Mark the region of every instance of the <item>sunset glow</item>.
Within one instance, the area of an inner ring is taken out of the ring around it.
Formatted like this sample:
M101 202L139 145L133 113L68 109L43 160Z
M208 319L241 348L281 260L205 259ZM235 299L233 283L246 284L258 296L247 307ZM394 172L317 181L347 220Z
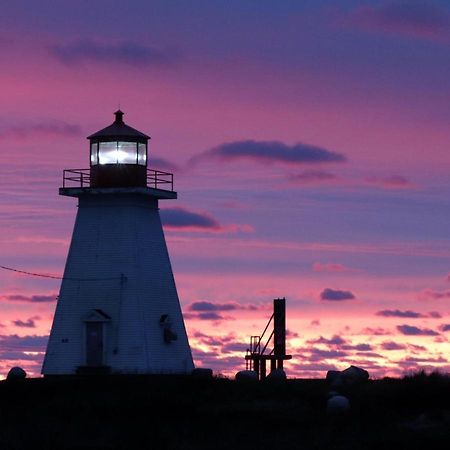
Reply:
M86 136L110 124L119 105L128 124L149 135L148 167L173 173L178 200L161 202L161 216L195 364L229 376L245 367L244 357L250 335L260 334L270 316L273 298L287 298L288 351L294 358L285 365L289 377L324 377L328 369L344 369L352 363L369 371L372 377L400 376L414 369L450 371L450 136L449 132L450 68L450 9L447 1L417 2L423 6L407 13L408 1L252 1L174 2L133 0L118 4L102 0L90 3L18 0L2 6L0 92L0 266L59 277L63 272L76 213L76 200L58 195L63 169L89 167L90 149ZM61 280L24 274L3 268L0 272L0 378L18 364L31 376L39 376ZM99 156L100 164L136 158L145 163L144 147L125 148L118 147Z

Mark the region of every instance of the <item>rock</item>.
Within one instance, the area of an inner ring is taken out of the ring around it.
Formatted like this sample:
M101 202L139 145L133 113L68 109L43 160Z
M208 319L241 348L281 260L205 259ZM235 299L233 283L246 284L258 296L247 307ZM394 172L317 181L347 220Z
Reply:
M258 381L258 376L257 372L250 370L244 370L236 373L235 378L236 381L243 381L245 382L250 381Z
M347 397L338 394L334 392L329 393L338 395L331 395L327 402L327 408L326 406L327 413L333 415L346 413L350 411L350 403Z
M329 370L326 375L326 380L332 382L339 378L341 376L341 372L339 371L333 370Z
M338 389L346 386L358 384L365 382L369 379L369 373L365 370L353 365L342 371L331 370L327 372L326 378L330 385L334 389Z
M25 379L27 375L25 371L20 367L16 367L18 366L11 368L7 375L7 380L14 380Z
M333 370L329 370L326 375L326 380L331 381L332 381L338 377L340 376L341 372L339 371Z
M329 370L326 376L326 380L330 383L330 387L334 389L338 389L342 387L343 386L343 382L342 373L339 371L333 370Z
M194 368L191 374L193 377L201 379L212 379L213 377L213 370L209 368Z
M344 370L341 372L341 376L345 381L346 384L352 384L364 382L368 380L369 379L369 375L368 371L365 370L356 366L353 366L353 365L348 368Z
M275 369L271 371L266 378L267 380L276 381L284 381L287 379L285 371L282 369Z

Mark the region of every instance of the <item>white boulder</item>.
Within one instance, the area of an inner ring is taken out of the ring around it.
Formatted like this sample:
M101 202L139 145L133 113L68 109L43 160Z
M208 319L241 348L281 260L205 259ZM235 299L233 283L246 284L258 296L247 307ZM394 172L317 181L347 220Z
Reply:
M258 381L258 375L256 371L248 370L244 370L236 373L235 378L236 381Z
M326 406L327 413L332 415L337 414L341 414L346 413L350 411L350 403L347 397L333 392L334 395L330 396L327 402L327 408Z
M285 371L282 369L274 369L268 374L267 379L273 381L284 381L287 379Z
M369 378L369 373L365 370L353 365L342 371L329 370L327 373L326 378L332 388L337 389L341 388L345 386L349 386L366 382Z

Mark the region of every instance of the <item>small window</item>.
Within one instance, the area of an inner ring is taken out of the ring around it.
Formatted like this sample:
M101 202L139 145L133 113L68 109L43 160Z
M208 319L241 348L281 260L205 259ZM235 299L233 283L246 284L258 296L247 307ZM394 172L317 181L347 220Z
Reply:
M113 164L117 163L117 142L101 142L99 145L99 150L98 154L99 158L99 164Z
M147 163L147 148L146 144L142 143L139 143L138 146L138 164L140 165L144 165L144 167Z
M160 324L163 324L167 322L168 320L168 314L165 314L161 315L160 319L159 323L160 321Z
M98 163L98 143L95 143L91 144L91 152L90 157L91 165L97 165Z
M137 164L137 144L134 142L118 142L117 153L117 162L121 164Z

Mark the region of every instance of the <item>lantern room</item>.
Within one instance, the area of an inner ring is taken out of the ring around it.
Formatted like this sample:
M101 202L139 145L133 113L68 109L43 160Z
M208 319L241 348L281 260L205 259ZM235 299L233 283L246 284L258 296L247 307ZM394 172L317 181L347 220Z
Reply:
M146 186L147 176L148 141L150 137L131 127L126 124L123 119L124 113L119 110L115 112L115 121L109 126L87 137L90 142L90 181L91 187L139 187Z

